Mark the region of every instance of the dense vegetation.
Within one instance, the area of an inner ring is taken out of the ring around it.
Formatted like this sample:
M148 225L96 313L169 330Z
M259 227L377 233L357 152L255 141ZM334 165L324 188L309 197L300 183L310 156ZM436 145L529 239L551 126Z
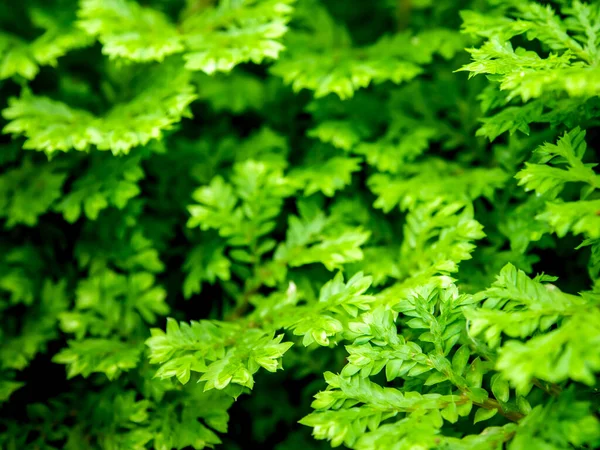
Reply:
M508 0L13 0L0 2L0 403L0 449L132 450L201 448L303 450L341 446L361 450L600 449L600 175L596 169L600 113L600 2Z

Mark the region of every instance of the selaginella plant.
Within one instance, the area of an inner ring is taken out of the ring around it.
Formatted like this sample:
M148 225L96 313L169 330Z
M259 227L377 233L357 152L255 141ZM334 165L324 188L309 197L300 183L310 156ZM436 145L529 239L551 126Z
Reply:
M291 450L342 446L359 450L555 450L600 448L600 183L598 143L600 108L600 3L594 0L346 0L13 0L0 3L0 225L0 449L122 450L211 448Z

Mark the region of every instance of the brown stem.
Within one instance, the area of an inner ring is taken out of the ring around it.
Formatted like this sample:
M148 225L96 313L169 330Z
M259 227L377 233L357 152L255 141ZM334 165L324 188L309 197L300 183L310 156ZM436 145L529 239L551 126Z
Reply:
M250 306L250 300L253 295L257 293L261 286L262 285L258 285L245 291L242 297L241 301L234 310L229 313L224 319L226 321L234 321L240 318L246 313Z
M265 279L272 275L271 270L262 270L259 266L258 271L255 267L255 274L257 278L251 286L246 286L245 290L239 303L234 310L229 313L224 319L226 321L233 321L243 316L248 310L250 306L250 298L254 295L264 286ZM276 262L278 265L287 266L287 260L280 260ZM253 254L257 253L253 250ZM258 265L258 261L254 264Z
M554 397L557 397L562 392L562 388L558 385L554 383L543 382L535 378L533 378L532 382L535 386L544 391L550 395Z
M495 365L496 361L495 354L484 344L473 339L471 339L470 347L483 358L491 362ZM533 378L532 381L533 385L534 385L548 394L554 397L558 396L562 392L562 388L558 385L554 383L547 382L543 382L536 378Z
M522 419L525 415L519 412L515 411L507 411L503 409L499 402L494 399L489 398L482 402L472 402L475 404L488 410L497 409L499 414L512 421L517 422Z
M406 29L410 21L411 9L412 9L411 0L398 0L396 10L397 30L400 31Z
M526 415L516 411L505 410L499 402L495 399L489 397L482 402L473 401L474 404L486 409L491 410L495 409L504 417L516 423ZM455 374L452 370L445 370L441 367L436 367L435 363L430 358L429 361L430 365L435 368L443 374L461 391L464 398L468 398L471 391L471 389L466 382L466 380L460 375ZM444 358L443 351L438 350L441 357ZM436 342L436 347L441 348L441 346Z
M193 2L190 2L186 8L181 12L177 26L177 27L181 32L182 23L187 19L198 13L202 12L203 10L207 9L212 6L217 0L197 0Z
M196 0L196 1L189 5L185 12L186 16L191 16L191 15L200 11L204 9L206 9L214 4L216 0Z

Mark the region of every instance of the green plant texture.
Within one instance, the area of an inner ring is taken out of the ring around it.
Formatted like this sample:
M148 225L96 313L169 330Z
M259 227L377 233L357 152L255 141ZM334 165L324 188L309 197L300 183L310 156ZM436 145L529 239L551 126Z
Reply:
M600 38L600 1L589 0L7 0L0 7L0 450L326 449L336 447L360 450L563 450L600 448Z

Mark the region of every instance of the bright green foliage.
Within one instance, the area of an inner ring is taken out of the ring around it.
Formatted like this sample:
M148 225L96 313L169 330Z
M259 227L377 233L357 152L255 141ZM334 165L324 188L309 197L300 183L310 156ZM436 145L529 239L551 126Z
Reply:
M519 96L524 101L534 98L538 98L547 93L564 91L571 96L594 96L599 93L600 81L599 74L595 67L598 55L597 47L599 42L598 29L600 18L600 10L597 5L574 1L560 9L567 17L562 21L556 10L550 5L546 6L530 1L521 2L507 1L508 11L502 12L509 17L493 16L483 17L476 12L464 12L463 31L489 39L479 48L470 51L474 61L462 69L474 74L487 74L494 75L501 90L508 92L507 100ZM548 56L544 57L533 51L511 45L511 39L522 34L529 40L537 40L550 52Z
M138 62L155 61L162 61L166 56L183 51L183 44L175 26L171 24L167 17L159 11L143 7L135 1L119 0L102 1L94 0L82 1L79 9L77 26L91 36L98 38L103 47L102 52L112 58L126 58Z
M357 274L345 284L340 275L323 287L318 300L309 304L298 306L298 299L292 289L287 292L288 298L283 304L258 303L256 311L245 322L240 320L237 324L206 321L177 324L175 320L169 319L165 333L159 329L152 329L153 336L146 342L150 349L150 362L161 364L156 376L160 378L175 377L184 384L190 380L191 372L203 373L199 381L206 381L204 390L217 389L222 390L231 385L253 389L254 383L253 376L260 367L272 372L282 368L281 358L294 343L282 342L283 334L274 335L274 329L291 329L294 335L303 336L302 345L308 346L315 342L323 346L329 345L331 337L335 337L344 330L344 324L349 318L356 317L360 311L368 310L373 297L361 294L370 286L370 279ZM256 328L259 320L267 323L263 329Z
M486 118L478 133L492 139L507 131L513 132L518 130L529 134L531 122L542 122L576 124L578 120L585 121L593 116L597 97L600 93L600 73L597 68L600 40L598 29L600 22L600 8L595 2L582 2L577 0L544 5L539 2L510 0L506 2L489 2L500 5L488 12L472 11L463 11L463 32L486 39L481 45L470 50L474 62L463 66L461 70L469 71L471 75L488 74L492 83L482 94L484 110L496 109L507 104L515 105L499 110L494 116ZM515 45L521 35L537 44L533 50ZM522 105L512 100L517 98L522 101Z
M293 0L247 0L223 2L213 6L211 1L189 2L176 23L172 21L161 11L145 7L133 0L86 0L81 2L78 17L77 26L89 35L97 37L103 46L102 52L112 58L120 58L137 62L161 61L167 56L184 52L185 68L191 70L200 70L210 74L216 71L228 72L236 65L250 61L259 64L266 58L276 58L284 48L279 40L287 30L287 22Z
M518 390L525 391L531 388L530 382L534 377L554 382L560 382L570 378L593 386L595 382L594 371L600 370L600 361L595 351L591 350L597 337L600 324L597 308L598 294L584 293L581 297L565 294L550 284L543 284L539 281L556 281L554 277L542 276L533 281L523 272L508 264L501 272L492 287L481 293L480 297L485 300L481 309L465 309L465 315L470 321L470 335L477 336L483 334L485 341L493 348L499 347L502 335L515 338L535 337L526 343L511 340L504 342L499 351L498 368L505 378L513 383ZM536 336L537 331L548 331L543 335Z
M0 379L0 449L124 450L209 448L298 450L342 447L360 450L563 450L600 448L600 177L597 144L600 104L600 3L589 0L387 0L379 2L302 0L27 0L0 3Z
M600 178L593 170L594 164L584 164L582 160L586 150L585 133L576 128L559 139L556 145L548 144L541 146L535 153L539 158L539 164L526 163L526 168L516 175L526 190L535 190L540 196L554 189L556 194L563 190L565 182L581 182L590 185L586 192L586 196L600 186ZM550 161L555 165L567 165L566 170L549 165Z
M69 347L56 355L53 359L54 362L67 365L68 369L67 376L70 378L80 374L86 377L95 372L105 373L108 379L113 379L119 375L120 371L132 369L136 367L139 361L141 349L123 343L117 340L103 339L88 339L81 341L73 341L69 342Z
M463 40L456 31L440 28L428 30L413 36L409 33L399 33L392 37L386 36L369 46L361 48L352 46L351 38L344 26L334 23L332 18L317 2L307 1L299 10L296 17L298 30L292 30L286 38L289 50L273 68L273 73L280 76L297 91L308 89L314 91L316 97L323 97L333 92L343 99L351 98L356 90L366 87L373 82L377 83L391 81L397 84L413 79L424 71L420 66L431 62L435 53L449 59L463 47Z
M395 177L385 174L378 173L371 176L368 181L369 187L378 197L373 205L388 212L398 205L403 210L413 208L420 202L446 198L450 199L471 201L479 197L493 197L494 191L505 184L507 176L503 171L496 168L489 169L485 168L464 169L458 166L435 159L428 159L421 163L403 165L403 176ZM460 179L454 180L454 173L461 173ZM452 190L448 189L448 184L452 184Z
M162 363L156 377L165 378L176 376L179 381L185 384L189 381L191 371L202 373L201 381L207 381L204 390L215 388L221 390L227 387L230 383L250 388L254 385L253 374L261 367L273 372L281 367L281 358L291 345L291 343L281 344L282 335L275 337L256 329L243 330L238 326L205 321L179 325L171 319L167 325L166 333L156 328L147 343L151 350L151 363Z
M114 154L128 153L131 148L147 144L152 140L160 138L165 130L169 129L184 116L188 115L188 105L195 99L194 88L190 83L188 74L179 70L178 64L165 64L154 69L150 75L145 71L136 74L126 73L113 75L116 77L124 75L130 78L134 88L128 87L131 92L125 101L117 103L102 116L97 116L85 110L73 108L62 102L24 92L20 98L9 99L9 106L2 111L3 117L10 121L2 131L15 135L24 135L27 139L24 144L23 148L44 151L50 155L58 151L88 150L91 145L100 150L109 150ZM143 75L142 83L138 78Z
M526 167L515 176L527 190L535 190L537 194L543 196L549 200L546 206L546 210L540 213L536 218L549 224L552 230L562 237L571 231L575 234L583 234L587 237L596 238L600 236L600 218L598 214L600 203L596 200L584 200L593 196L596 189L600 188L600 175L596 174L594 170L596 163L584 163L583 159L586 151L585 132L576 128L559 139L556 145L546 143L535 152L537 164L526 163ZM569 202L565 202L557 196L565 189L566 183L583 183L580 196L581 200ZM555 167L560 165L565 168Z

